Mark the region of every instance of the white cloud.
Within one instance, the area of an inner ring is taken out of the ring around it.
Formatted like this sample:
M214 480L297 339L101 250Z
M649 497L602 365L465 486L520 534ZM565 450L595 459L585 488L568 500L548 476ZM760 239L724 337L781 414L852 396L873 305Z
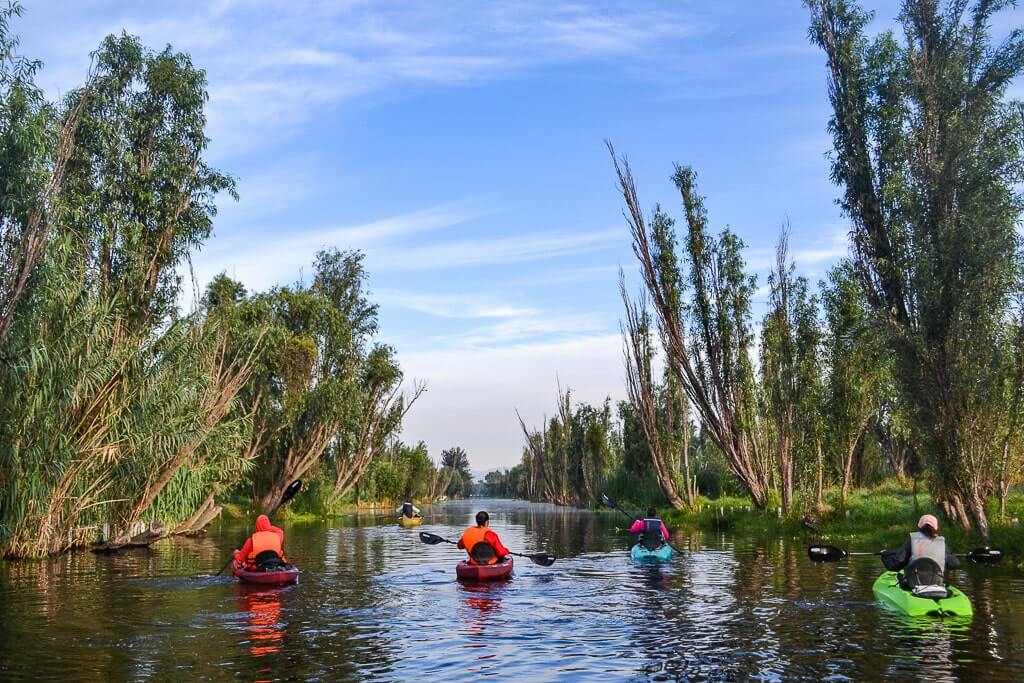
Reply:
M441 351L405 351L400 358L406 377L427 380L428 390L406 417L402 434L407 440L425 440L433 453L458 444L467 449L474 470L513 466L519 461L523 442L515 411L519 410L528 425L537 425L554 411L558 381L565 388L572 388L574 399L599 405L609 395L616 400L624 397L621 340L618 334L600 334L569 340L481 350L469 354L462 347Z
M481 215L480 211L463 204L452 203L357 225L304 229L300 232L285 231L275 234L232 234L222 235L193 257L197 279L202 286L219 272L226 271L252 289L260 290L276 284L294 280L311 262L316 250L328 247L369 251L390 240L425 232L447 229Z

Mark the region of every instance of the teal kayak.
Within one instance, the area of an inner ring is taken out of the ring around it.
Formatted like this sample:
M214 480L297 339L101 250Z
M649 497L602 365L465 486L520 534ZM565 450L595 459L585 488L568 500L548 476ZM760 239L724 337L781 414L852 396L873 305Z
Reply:
M918 597L900 587L897 572L885 572L878 577L873 586L873 592L879 600L898 609L908 615L913 616L972 616L973 612L971 603L965 594L954 586L947 586L948 597L941 599L933 599Z
M635 544L631 550L631 556L634 561L643 561L647 560L660 561L666 561L671 559L673 552L672 547L666 544L661 546L655 550L649 550L640 544Z

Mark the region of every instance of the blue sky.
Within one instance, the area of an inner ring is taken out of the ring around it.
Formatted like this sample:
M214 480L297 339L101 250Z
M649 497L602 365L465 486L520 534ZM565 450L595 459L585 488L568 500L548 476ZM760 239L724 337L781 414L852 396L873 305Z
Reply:
M788 219L798 269L816 281L846 250L846 231L828 175L824 57L807 41L807 14L798 0L695 2L329 2L254 0L137 3L90 0L63 3L23 1L26 16L14 24L25 54L45 62L39 81L54 98L84 80L91 52L106 34L125 29L156 49L170 42L208 72L210 161L238 178L241 202L222 201L214 237L193 260L200 287L223 269L256 290L301 278L317 249L328 246L364 250L384 340L396 347L408 379L426 380L429 389L409 415L402 438L426 441L436 457L444 447L463 445L477 470L515 464L523 443L514 414L517 407L528 423L539 424L555 407L556 381L591 403L624 396L616 270L636 272L604 139L629 156L645 204L660 202L678 216L679 199L669 180L673 161L695 166L715 229L728 225L748 243L747 261L763 286L780 226ZM892 25L897 3L872 1L876 28ZM1020 10L1001 14L999 30L1022 23Z

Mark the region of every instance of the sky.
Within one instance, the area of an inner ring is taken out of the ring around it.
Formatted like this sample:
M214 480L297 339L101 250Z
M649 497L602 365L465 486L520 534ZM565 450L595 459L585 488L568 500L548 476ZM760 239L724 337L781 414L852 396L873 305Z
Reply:
M825 57L807 40L808 16L799 0L619 1L414 2L235 0L124 2L107 0L23 1L25 15L11 26L21 37L21 53L45 63L37 81L54 99L84 81L90 55L105 35L126 30L156 50L170 43L208 73L208 162L237 178L240 201L221 198L213 237L192 260L198 290L224 270L254 292L309 277L312 258L319 248L357 249L365 253L372 300L379 304L380 340L395 347L407 381L424 380L429 388L406 417L402 439L426 442L435 458L447 447L465 447L475 471L512 466L520 459L523 441L515 411L536 427L555 411L558 387L571 388L575 399L595 403L625 397L617 270L637 289L636 265L605 139L629 157L643 202L680 216L680 199L670 180L674 162L695 167L714 230L728 226L747 242L747 267L759 276L759 305L782 223L791 224L791 250L799 271L816 283L847 250L848 227L834 201L838 194L829 177ZM874 1L873 31L891 27L899 10L895 2ZM996 32L1023 23L1021 9L999 15Z

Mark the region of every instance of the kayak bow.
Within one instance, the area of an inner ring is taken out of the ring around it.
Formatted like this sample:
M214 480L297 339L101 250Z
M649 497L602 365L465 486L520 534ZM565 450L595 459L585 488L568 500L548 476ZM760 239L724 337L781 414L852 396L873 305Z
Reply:
M973 609L970 601L964 593L954 586L947 585L948 597L941 599L933 599L918 597L900 587L897 572L885 572L878 577L873 586L873 592L880 601L896 608L909 616L972 616Z

